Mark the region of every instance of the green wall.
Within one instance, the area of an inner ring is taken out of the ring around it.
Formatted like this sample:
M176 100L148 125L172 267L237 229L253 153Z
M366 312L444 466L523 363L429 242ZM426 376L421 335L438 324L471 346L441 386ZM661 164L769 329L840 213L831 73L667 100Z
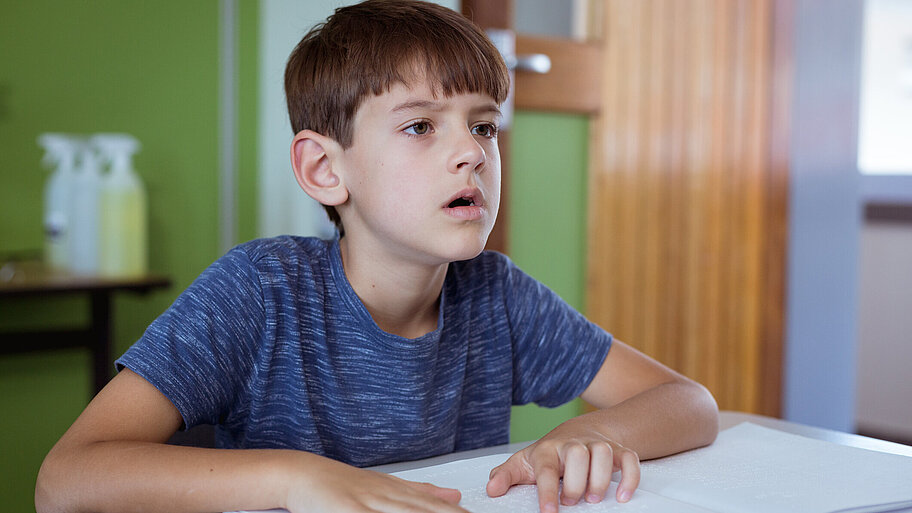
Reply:
M35 141L40 132L55 131L87 134L102 131L123 131L135 135L144 145L134 161L149 194L150 269L172 277L172 289L141 296L122 295L114 300L116 351L119 355L195 276L219 255L217 224L218 124L218 0L161 0L154 2L33 0L0 4L0 260L11 253L39 255L42 247L41 218L43 185L49 173L39 166L42 154ZM33 511L34 478L45 454L91 398L88 352L76 350L0 356L0 493L4 511ZM256 3L241 3L241 99L239 151L241 193L238 199L241 240L254 236L255 177L251 163L255 161L255 77ZM83 322L89 305L80 299L0 301L0 330L77 324Z
M83 133L122 131L136 135L144 145L135 162L150 197L150 269L171 276L173 288L141 297L124 295L115 300L117 353L121 353L200 271L220 255L217 238L218 34L218 2L166 0L150 3L111 0L77 3L60 0L35 0L0 4L0 260L11 253L37 255L42 248L41 197L47 173L39 164L42 154L34 140L43 131ZM577 307L582 308L583 282L587 122L580 117L519 112L514 127L511 235L513 260ZM5 511L31 511L35 476L45 454L85 406L91 396L88 353L78 350L0 356L0 491ZM240 69L238 242L255 237L256 230L256 110L257 2L240 2ZM56 301L0 301L0 330L71 325L82 322L89 306L79 299L67 298ZM551 410L530 406L514 409L513 440L533 439L579 411L578 403Z
M517 112L512 133L512 168L510 197L510 257L525 271L548 286L579 311L584 309L584 288L586 240L586 189L588 142L588 119L584 116L528 112ZM511 426L511 439L516 442L537 439L562 421L580 413L579 400L558 408L547 409L532 405L514 408Z

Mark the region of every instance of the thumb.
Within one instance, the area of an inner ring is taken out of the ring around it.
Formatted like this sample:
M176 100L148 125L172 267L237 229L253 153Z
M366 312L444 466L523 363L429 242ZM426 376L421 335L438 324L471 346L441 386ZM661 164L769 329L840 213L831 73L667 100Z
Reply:
M504 463L492 470L486 488L487 496L494 497L498 497L504 495L513 485L520 484L535 484L534 473L531 466L527 463L522 452L518 452L512 456Z
M439 487L430 483L409 483L414 487L422 491L430 494L452 504L458 504L461 498L461 492L456 489Z

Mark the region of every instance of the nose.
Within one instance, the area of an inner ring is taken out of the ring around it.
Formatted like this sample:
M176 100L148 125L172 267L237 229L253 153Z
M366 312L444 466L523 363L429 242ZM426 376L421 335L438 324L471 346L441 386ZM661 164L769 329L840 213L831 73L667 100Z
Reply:
M451 159L450 171L454 173L460 173L466 171L479 172L484 168L487 158L484 147L476 139L468 129L464 133L460 133L458 143L454 146L454 150Z

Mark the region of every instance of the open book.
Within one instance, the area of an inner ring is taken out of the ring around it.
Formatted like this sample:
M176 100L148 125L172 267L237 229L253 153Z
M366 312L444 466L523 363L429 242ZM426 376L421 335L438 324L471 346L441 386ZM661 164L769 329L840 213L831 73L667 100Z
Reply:
M560 506L560 512L600 513L605 512L739 513L877 513L912 511L912 458L840 445L786 433L747 423L722 431L711 446L641 464L641 483L630 502L620 505L615 500L618 472L605 499L599 504L580 503L574 506ZM498 454L394 473L400 478L459 489L462 493L460 506L474 513L536 513L538 509L537 491L534 485L513 486L504 497L490 498L485 491L490 470L505 461L511 454Z
M630 502L621 505L615 501L616 479L604 501L598 504L581 503L572 507L561 506L561 512L622 512L729 513L863 513L912 511L912 458L839 445L744 423L720 433L715 443L708 447L641 464L641 483ZM502 498L487 498L485 487L490 469L506 460L509 454L500 454L396 473L398 477L461 489L463 496L460 505L473 513L538 512L537 490L531 485L515 486Z

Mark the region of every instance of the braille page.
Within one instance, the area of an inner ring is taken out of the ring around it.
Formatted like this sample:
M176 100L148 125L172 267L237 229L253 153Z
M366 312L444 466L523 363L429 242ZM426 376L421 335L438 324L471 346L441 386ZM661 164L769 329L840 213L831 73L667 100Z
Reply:
M744 423L721 432L712 446L642 464L641 488L663 496L714 510L735 513L816 513L830 513L864 506L863 512L898 511L897 506L869 507L907 501L906 507L912 508L912 458L845 446L770 429L748 423Z
M420 482L430 482L438 486L459 489L463 495L459 505L472 513L539 513L536 487L532 485L521 485L512 487L503 497L489 498L485 490L490 470L504 462L511 454L499 454L452 462L434 466L398 472L391 474L403 479ZM560 512L600 513L605 512L645 513L715 513L705 509L653 494L639 488L628 503L620 504L616 502L615 495L617 483L611 483L610 489L605 499L599 504L580 503L574 506L560 506ZM285 513L286 510L270 510L266 512L232 512L235 513Z
M412 481L429 482L439 486L460 489L462 496L459 506L473 513L535 513L539 512L536 486L532 485L520 485L512 487L504 496L496 498L489 497L486 492L486 486L491 469L504 462L511 454L500 454L442 464L435 466L394 473L393 475ZM574 506L561 506L559 511L587 513L616 512L679 513L712 513L708 510L656 495L641 489L636 491L633 498L628 503L622 504L617 503L615 497L617 483L612 483L609 493L601 503L593 504L582 502Z
M834 444L744 423L720 433L713 445L662 459L643 462L641 483L630 502L621 505L614 500L615 482L604 501L598 504L582 503L571 507L561 506L560 512L596 512L755 513L872 513L912 511L912 458ZM515 486L502 498L491 498L484 492L490 470L507 459L510 454L499 454L395 473L397 477L459 489L463 496L460 506L474 513L533 513L538 511L536 487L529 485Z

